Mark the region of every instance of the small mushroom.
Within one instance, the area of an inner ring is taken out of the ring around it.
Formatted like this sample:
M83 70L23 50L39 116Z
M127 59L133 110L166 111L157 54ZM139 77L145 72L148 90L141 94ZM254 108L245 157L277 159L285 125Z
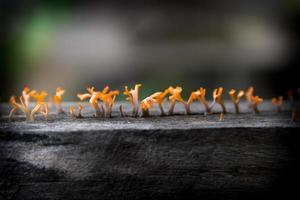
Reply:
M241 97L245 96L244 95L244 91L242 90L239 91L237 95L235 93L237 92L233 89L232 88L229 92L229 94L234 105L236 114L240 113L239 112L239 105Z
M161 113L161 116L164 116L165 114L163 107L163 105L162 105L164 100L166 96L167 94L168 96L169 90L167 89L163 92L157 92L151 95L151 96L155 101L158 105Z
M252 102L251 99L253 96L254 91L254 87L252 86L250 86L246 92L245 95L245 97L250 105L251 105Z
M118 90L111 91L107 93L105 93L109 90L107 90L103 92L99 95L100 100L101 99L105 106L105 116L107 117L111 117L112 109L113 106L115 101L116 96L120 93L119 92ZM102 108L103 112L104 110L103 106L101 104Z
M133 107L132 114L133 117L137 117L138 116L139 108L139 103L138 98L139 88L143 85L139 84L136 84L134 89L132 89L129 91L127 86L125 86L125 89L123 93L126 97L127 96L126 100L127 100L131 103Z
M12 118L15 113L18 109L20 110L25 114L26 118L27 121L31 121L31 117L29 108L28 107L25 103L24 98L23 96L20 96L19 99L21 103L17 103L15 96L12 96L10 99L9 104L13 107L10 112L9 115L9 120L10 122Z
M198 100L200 95L200 91L199 90L195 90L197 91L192 92L187 102L187 109L188 107L187 111L189 111L186 113L190 114L191 113L190 109L190 105L191 105L193 101Z
M146 117L149 116L149 109L152 108L154 103L157 103L159 107L161 114L161 116L163 116L165 115L164 110L162 104L164 100L165 96L170 92L167 90L163 91L165 92L156 92L148 97L141 101L142 115L142 116Z
M280 97L275 98L277 97L272 98L272 104L277 107L277 112L281 112L282 108L283 100L283 96L278 96Z
M148 117L150 116L149 111L150 108L152 108L154 103L156 103L156 100L151 96L150 96L146 98L141 101L142 116L144 117Z
M70 106L70 110L69 108L71 116L77 118L82 118L82 116L81 112L83 108L83 106L79 103L77 104L78 108L76 113L74 106Z
M225 113L226 113L226 108L222 99L223 87L220 87L216 89L213 92L213 98L214 100L210 107L212 109L216 103L220 105L222 109L222 112Z
M199 90L199 96L198 100L204 105L205 109L205 113L208 114L212 112L210 107L205 97L206 93L206 89L202 87L200 87Z
M53 101L57 108L57 112L58 114L62 114L65 113L61 105L62 100L62 96L65 92L66 91L62 88L58 87L57 89L56 87L56 93L54 97L53 96Z
M98 104L98 100L100 95L101 95L101 92L97 91L95 91L94 87L88 87L87 89L88 93L81 94L77 94L77 97L82 101L89 98L89 103L91 106L95 111L95 117L99 117L103 115L103 110L102 113ZM106 87L105 90L104 88L105 92L106 92Z
M23 95L24 102L27 107L29 107L29 104L31 96L35 94L37 92L34 90L31 91L28 87L25 87L22 92L22 97Z
M203 104L205 108L205 113L211 113L211 110L205 97L206 93L206 89L205 89L202 87L200 87L199 90L197 90L191 93L190 97L189 98L187 103L188 107L188 113L190 113L190 105L191 105L193 101L198 100L200 104Z
M9 120L11 120L17 109L21 110L25 115L27 121L34 121L34 115L39 112L41 112L47 120L48 114L48 104L46 103L44 103L44 99L47 95L47 93L43 91L39 93L31 93L31 97L35 98L37 102L31 112L27 103L26 105L23 95L19 97L20 103L17 103L16 98L13 96L11 97L9 102L12 107L13 107L9 114ZM45 111L43 111L43 107L45 106Z
M181 96L182 88L177 86L178 87L172 88L174 87L170 87L167 89L170 95L169 97L170 105L169 111L169 115L173 115L174 109L177 101L183 104L185 108L187 114L188 112L188 105L183 99Z
M48 95L47 92L43 91L40 92L35 92L35 93L31 95L36 101L36 105L35 106L31 112L31 121L34 121L34 115L39 112L43 114L46 120L48 117L49 110L48 107L48 103L46 103L44 102L44 98ZM46 110L44 111L43 112L43 107Z
M254 96L254 87L250 86L245 94L245 96L247 100L249 103L250 108L252 108L256 114L259 114L260 113L258 109L258 105L262 103L263 101L263 99L258 96Z
M262 103L263 101L263 99L258 96L252 96L251 99L251 106L256 114L259 114L260 113L258 109L258 105Z

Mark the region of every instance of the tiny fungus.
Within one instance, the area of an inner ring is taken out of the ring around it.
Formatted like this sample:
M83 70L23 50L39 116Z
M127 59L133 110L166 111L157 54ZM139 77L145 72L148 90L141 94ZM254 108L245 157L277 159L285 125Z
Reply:
M245 97L251 106L251 102L252 103L251 99L253 96L254 91L254 87L252 86L250 86L247 90L245 94Z
M89 98L89 102L91 106L95 111L95 117L97 117L102 116L103 112L102 110L102 113L98 104L98 100L101 93L100 91L95 91L94 87L88 87L87 89L88 93L81 94L77 94L77 97L82 101ZM107 89L106 88L102 91L106 92Z
M205 109L205 113L211 113L211 110L205 97L206 93L206 89L205 89L202 87L200 87L199 90L197 90L191 93L190 97L189 98L187 103L188 107L188 113L190 113L190 106L193 101L197 99L200 103L204 105Z
M258 109L258 105L262 103L263 101L263 99L258 96L252 96L251 99L251 106L256 114L259 114L260 113Z
M281 112L282 108L283 100L283 96L279 96L278 98L274 97L273 99L272 97L272 104L277 107L277 112Z
M82 116L81 112L83 108L83 106L79 103L77 104L78 108L76 113L74 106L70 106L70 113L72 117L78 118L82 118Z
M149 109L152 108L154 103L157 103L159 107L161 114L161 116L165 115L164 110L162 104L165 97L169 92L169 90L167 89L163 92L157 92L153 94L141 101L142 115L143 116L145 117L149 116Z
M244 95L244 91L242 90L239 91L237 95L236 96L236 91L233 89L232 88L229 92L229 94L233 103L235 107L235 111L238 115L239 111L239 105L241 97L245 96Z
M27 121L31 121L29 108L28 107L25 103L24 98L23 96L19 96L21 97L19 98L21 103L17 103L15 96L12 96L9 101L10 105L13 107L10 112L9 115L9 120L11 120L16 111L19 109L25 114L26 118Z
M167 89L163 92L157 92L151 95L151 97L155 100L159 107L161 114L161 116L164 116L165 114L162 104L166 96L169 92L169 90Z
M119 91L117 90L111 91L107 93L108 90L109 89L105 88L106 90L101 93L100 92L99 98L101 99L105 106L105 117L111 117L112 109L113 106L115 101L116 96L119 95ZM101 106L101 107L104 112L104 109L102 105Z
M194 100L198 100L200 95L200 91L199 90L195 90L197 91L192 92L187 102L187 113L190 114L191 113L190 108L190 106Z
M220 88L216 88L213 92L213 98L214 100L210 107L212 109L216 103L220 105L222 109L222 112L225 113L226 113L226 109L224 103L222 99L223 87L218 87Z
M29 104L31 96L35 94L36 92L35 90L31 90L27 87L25 87L22 92L22 97L23 95L24 102L27 107L29 107Z
M129 91L127 86L125 86L125 89L123 93L126 97L127 96L126 100L127 100L131 103L133 107L132 114L133 117L138 117L139 107L138 95L139 89L142 85L140 84L136 84L134 89L132 89ZM123 115L121 112L121 116L122 115L124 116L124 112ZM120 111L122 110L121 108Z
M56 93L54 97L53 96L53 101L57 108L57 113L62 114L60 113L65 113L61 105L62 100L62 96L65 92L66 91L62 88L58 87L57 89L56 87Z
M36 104L31 113L31 118L33 122L34 118L34 115L39 112L43 114L46 119L47 119L49 110L48 107L48 103L46 103L45 104L44 99L48 94L44 91L40 91L42 92L35 92L35 93L31 95L36 101ZM43 110L43 106L45 110L44 112Z
M22 111L25 114L27 122L28 121L34 121L34 115L39 112L42 113L45 118L46 119L47 119L49 111L48 107L48 103L46 103L45 104L44 99L47 95L47 93L43 91L39 93L35 92L34 93L30 93L30 97L34 97L32 98L36 99L36 104L32 110L30 110L29 105L25 103L25 98L24 100L23 94L19 97L20 103L17 102L15 97L13 96L11 97L9 102L12 107L13 107L9 114L9 121L18 109ZM24 92L23 90L22 94ZM44 111L43 109L44 106Z
M258 96L254 96L254 87L250 86L245 94L245 96L248 101L251 108L253 108L254 112L257 114L259 114L260 113L258 109L258 105L262 103L263 101L263 99Z
M127 115L123 112L123 108L121 104L119 107L119 112L120 110L121 117L126 117Z
M188 112L188 105L183 99L181 96L182 88L177 86L177 87L174 88L170 86L167 90L170 95L169 97L170 105L169 111L169 115L172 115L174 111L175 106L177 101L183 104L185 108L187 114Z
M149 109L153 107L153 104L157 101L155 100L154 100L152 96L150 96L146 98L141 101L142 116L144 117L148 117L149 115Z
M200 94L199 97L199 101L204 105L206 112L207 114L208 112L208 114L212 112L210 107L205 97L206 93L206 89L202 87L200 87L199 90Z

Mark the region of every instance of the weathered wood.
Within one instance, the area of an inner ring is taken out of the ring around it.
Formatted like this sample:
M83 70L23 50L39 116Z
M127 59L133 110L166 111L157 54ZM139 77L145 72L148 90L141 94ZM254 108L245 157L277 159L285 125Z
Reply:
M140 118L125 118L97 119L90 117L75 119L62 115L58 116L52 115L46 123L41 118L33 123L27 123L18 117L14 122L8 123L5 118L1 118L0 135L0 199L169 199L251 199L259 197L279 197L287 199L296 194L299 186L293 182L299 181L299 153L300 147L299 124L290 122L290 112L276 114L273 110L267 109L260 115L245 113L239 115L229 114L225 115L224 121L218 121L218 113L205 117L201 115Z

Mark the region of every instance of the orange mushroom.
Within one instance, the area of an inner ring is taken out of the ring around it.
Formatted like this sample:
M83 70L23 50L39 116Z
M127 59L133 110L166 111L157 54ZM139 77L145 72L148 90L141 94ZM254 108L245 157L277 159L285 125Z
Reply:
M46 119L47 119L49 111L48 107L48 103L46 103L44 102L44 98L48 95L47 92L43 91L39 92L35 92L35 93L31 95L36 101L36 105L35 106L31 112L31 119L34 120L34 115L39 112L43 114ZM45 111L42 110L45 109Z
M277 107L277 112L281 112L282 108L283 100L283 96L279 96L278 98L274 97L273 99L272 97L272 104Z
M199 102L200 103L204 105L205 109L205 113L211 113L211 110L205 97L206 93L206 89L205 89L202 87L199 88L199 89L191 93L190 97L189 98L187 103L188 107L188 113L190 113L190 105L191 105L193 101L198 100Z
M25 87L22 92L22 97L23 95L24 102L27 107L29 107L29 104L31 96L35 94L37 92L34 90L31 91L28 87Z
M138 96L139 88L143 85L139 84L136 84L134 89L132 89L129 91L127 86L125 86L125 89L123 93L126 97L127 96L126 100L127 100L131 103L133 107L132 114L133 117L137 117L138 115L139 109L139 105Z
M153 97L152 95L142 100L141 102L142 116L144 117L148 117L149 115L149 109L152 108L154 103L156 103L156 101Z
M251 106L256 114L259 114L260 113L258 109L258 105L262 103L263 101L263 99L258 96L252 96L251 99Z
M17 103L15 96L12 96L9 101L9 104L13 107L10 112L9 115L9 120L10 122L12 118L15 113L18 109L20 110L25 114L26 118L27 121L31 121L31 117L29 108L28 107L25 103L24 101L24 97L22 96L19 97L20 101L20 103Z
M258 105L262 103L263 101L263 99L258 96L254 96L254 87L250 86L245 94L245 96L248 101L251 108L253 108L254 112L257 114L259 114L260 113L258 109Z
M254 91L254 87L252 86L250 86L246 92L245 95L245 97L249 103L250 105L251 103L251 99L253 95Z
M87 89L88 93L81 94L77 94L77 97L82 101L89 98L89 102L91 106L95 111L95 117L98 117L103 115L103 110L102 113L98 104L98 100L101 94L101 92L97 91L95 91L94 87L88 87ZM106 93L106 88L105 91Z
M191 113L190 108L190 106L194 100L198 100L200 95L200 91L198 90L194 91L196 92L192 92L187 102L188 108L187 106L188 110L187 108L188 112L186 113L190 114Z
M79 103L77 104L78 108L76 113L74 106L70 106L69 110L72 117L78 118L82 118L82 116L81 112L83 108L83 106Z
M236 95L235 93L237 92L233 89L232 88L229 92L229 94L233 103L235 107L235 111L238 115L239 111L239 105L241 97L245 96L244 95L244 91L243 90L239 90L238 94Z
M119 91L117 90L111 91L107 93L105 93L109 90L108 89L104 91L102 91L102 92L99 96L100 100L101 99L105 106L105 116L107 117L111 117L112 109L113 106L115 101L116 96L119 95ZM103 110L104 110L103 106L102 109Z
M161 113L161 116L164 116L165 114L164 110L162 105L164 100L166 96L167 94L168 96L169 90L167 89L163 92L157 92L151 95L151 96L155 101L158 105Z
M156 92L148 97L141 101L141 107L143 112L143 116L149 116L149 109L152 108L154 103L157 103L159 107L161 114L161 116L163 116L165 115L164 110L162 104L166 95L170 92L169 91L167 88L164 92Z
M212 109L216 103L220 105L222 109L222 112L225 113L226 113L226 108L222 99L223 87L218 87L220 88L216 88L213 92L213 98L214 100L210 107Z
M57 113L62 114L60 113L65 113L61 105L62 100L62 96L65 92L66 91L62 88L58 87L57 89L56 87L56 93L54 97L53 96L53 101L57 108Z
M172 115L174 111L175 106L177 101L183 104L185 108L187 114L188 112L188 105L183 99L181 96L182 88L177 86L177 87L174 88L170 86L168 89L167 88L169 94L172 94L169 96L170 106L169 111L169 115Z
M12 107L13 107L9 114L9 120L11 120L17 109L18 110L19 109L25 114L27 122L28 121L34 121L34 115L39 112L41 112L44 116L47 119L49 111L47 103L44 103L44 99L47 95L47 93L43 91L39 93L31 93L31 97L35 98L37 102L34 108L33 108L31 112L27 103L26 105L23 95L19 97L20 103L17 103L16 98L13 96L11 97L9 102ZM45 106L45 111L43 111L43 107Z

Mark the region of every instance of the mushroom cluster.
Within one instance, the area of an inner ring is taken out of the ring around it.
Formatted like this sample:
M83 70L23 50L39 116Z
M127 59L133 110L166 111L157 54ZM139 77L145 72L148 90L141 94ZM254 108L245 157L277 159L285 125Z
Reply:
M183 87L177 86L175 87L171 86L162 91L156 92L145 98L139 102L139 91L142 85L137 83L131 90L126 85L124 88L123 94L132 107L132 112L130 115L124 112L122 105L119 106L121 117L140 117L138 116L146 117L150 117L150 111L155 105L159 108L161 117L162 116L166 115L164 107L165 98L168 100L168 115L174 115L175 106L177 102L183 105L186 115L192 114L191 110L191 106L194 101L198 101L205 108L204 115L212 114L214 109L215 105L219 105L221 109L220 116L220 120L224 120L224 115L227 111L222 96L224 90L222 86L215 89L212 94L213 100L211 104L206 100L206 89L201 87L195 91L191 92L187 101L186 102L182 96ZM63 101L62 96L66 93L64 89L60 87L56 88L54 96L48 101L44 99L49 95L44 91L37 92L26 87L23 90L18 103L16 97L12 96L9 102L12 107L8 117L10 121L18 109L23 112L27 121L34 121L35 115L40 114L47 120L49 113L49 101L53 102L58 114L65 113L62 104ZM88 100L88 102L94 111L94 117L112 117L113 107L115 105L116 97L121 93L117 90L112 90L107 86L100 91L96 91L95 87L90 87L86 88L87 92L76 94L80 101ZM254 87L250 86L246 92L242 90L236 91L235 89L231 89L228 93L233 103L236 114L240 113L239 104L244 95L250 107L256 114L260 114L258 107L264 100L260 97L254 95ZM75 118L83 118L82 111L84 107L79 101L76 108L72 104L69 108L70 115ZM279 96L272 99L272 104L276 107L278 112L282 110L283 100L283 96ZM300 109L296 106L292 106L293 115L293 120L296 120ZM292 105L295 105L294 100L293 92L288 92L288 98ZM141 107L141 116L139 111ZM300 95L300 90L298 92Z
M25 115L27 121L34 121L34 118L35 114L40 113L47 119L49 111L48 104L47 102L44 102L44 98L48 95L45 91L38 92L34 90L31 91L29 88L25 87L22 92L22 94L19 98L20 102L18 103L15 96L11 97L9 102L12 107L12 108L9 114L9 120L11 120L13 116L16 112L17 110L21 110ZM33 108L31 110L30 105L30 100L31 98L35 99L35 104Z

